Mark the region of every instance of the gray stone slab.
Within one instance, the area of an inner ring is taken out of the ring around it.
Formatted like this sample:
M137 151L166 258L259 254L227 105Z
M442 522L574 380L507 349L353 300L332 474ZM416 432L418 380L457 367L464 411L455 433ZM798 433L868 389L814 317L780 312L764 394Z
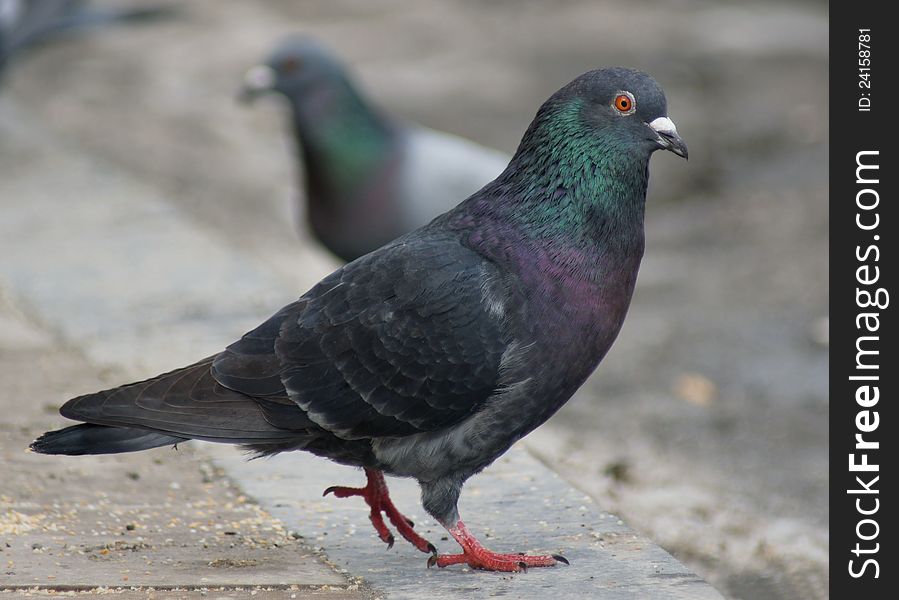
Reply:
M233 483L188 445L132 454L86 457L45 456L25 451L36 435L63 423L54 408L75 387L104 385L97 369L76 352L55 346L52 337L32 324L10 306L0 288L0 415L0 563L0 590L13 588L20 597L30 590L89 590L97 588L196 588L249 587L303 590L328 588L349 593L360 588L326 564L303 542L288 535L282 523L248 499Z
M247 600L319 600L361 600L371 595L362 595L357 591L331 587L288 586L283 588L268 586L242 586L234 588L226 588L212 586L191 589L179 588L142 588L98 587L87 589L77 588L69 589L59 588L51 589L43 588L0 590L0 600L24 598L62 597L69 596L77 597L88 596L110 596L116 600Z
M172 537L155 539L144 536L131 536L113 541L107 536L102 540L64 539L57 535L37 534L17 537L14 544L1 555L12 568L7 568L9 573L0 577L0 588L26 589L32 587L69 590L124 586L149 587L230 587L249 586L330 585L345 588L349 585L346 580L324 567L318 560L295 545L291 548L269 545L261 546L242 540L230 548L226 537L213 546L207 546L179 532L168 532ZM35 545L41 550L32 550Z
M599 509L589 497L573 488L530 456L519 444L482 474L467 482L460 505L462 518L490 549L503 552L560 553L571 561L571 566L537 569L518 574L474 572L462 566L426 569L426 557L400 538L390 551L376 536L368 520L368 508L360 498L337 499L332 496L322 497L322 491L330 485L360 485L364 483L362 472L298 453L248 462L231 450L210 444L206 448L247 493L290 528L304 536L306 541L322 548L333 564L363 579L386 597L398 599L443 598L482 598L505 596L514 598L677 599L720 599L718 592L652 542L625 525L620 519ZM444 552L456 552L459 548L420 507L417 486L411 480L389 480L394 503L416 523L416 529Z

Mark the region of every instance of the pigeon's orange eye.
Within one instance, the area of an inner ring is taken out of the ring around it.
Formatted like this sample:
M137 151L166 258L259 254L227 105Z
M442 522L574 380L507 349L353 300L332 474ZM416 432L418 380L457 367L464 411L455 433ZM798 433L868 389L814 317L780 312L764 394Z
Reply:
M632 96L626 93L620 93L614 100L613 105L619 112L627 114L631 113L635 107L635 102Z
M283 73L288 74L295 72L302 66L302 61L295 57L289 57L281 62L280 69Z

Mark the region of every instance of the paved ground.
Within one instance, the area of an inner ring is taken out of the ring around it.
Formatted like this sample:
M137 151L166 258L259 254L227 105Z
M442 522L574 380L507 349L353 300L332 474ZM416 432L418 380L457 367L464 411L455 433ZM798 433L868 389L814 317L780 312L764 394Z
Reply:
M65 338L103 339L87 355L94 364L129 356L129 376L147 374L161 354L172 366L210 350L303 289L335 263L289 226L293 176L276 105L245 111L231 100L240 75L282 31L308 30L338 49L381 103L406 116L510 151L540 100L571 76L596 64L623 63L645 68L659 77L668 92L670 109L692 152L688 166L666 155L654 159L649 208L647 254L631 313L619 341L595 377L559 415L530 438L530 447L603 506L624 517L735 598L826 597L827 546L826 232L827 44L824 3L731 3L684 0L665 6L642 2L482 3L395 0L376 4L268 2L264 5L208 0L190 3L183 20L138 30L106 32L44 49L9 72L0 101L4 146L0 199L31 207L19 223L4 222L5 283L69 314L67 322L50 327ZM246 266L238 283L218 282L199 292L153 267L153 254L208 253L209 245L172 249L165 238L141 237L141 222L165 222L169 211L191 218L190 227L222 242L232 254L211 256L209 270L263 258L272 272L264 277ZM103 227L130 227L137 252L107 257L106 272L93 273L66 249L66 230L93 226L97 244L103 244ZM83 213L74 224L53 219L56 204L92 194L113 201L126 191L132 203L109 212ZM179 343L137 351L141 337L118 337L135 313L154 330L167 326ZM72 277L96 277L117 289L98 307L89 293L55 300L54 281L75 289ZM8 233L41 235L47 252L18 258ZM143 299L122 283L121 272L158 282L158 295ZM228 290L214 307L200 301L216 285ZM228 323L229 328L209 335L203 319ZM165 308L171 295L181 304L176 316Z
M101 370L72 348L60 348L52 335L34 325L0 295L0 379L5 383L0 405L4 417L0 432L0 460L3 466L0 505L0 590L16 588L0 596L21 595L31 587L69 591L103 588L207 589L224 597L248 597L253 590L275 590L280 593L268 597L332 598L336 600L363 599L370 595L315 555L301 537L253 503L207 460L186 444L176 453L161 449L128 456L82 457L53 460L25 451L29 442L48 427L64 423L56 413L60 400L87 389L104 387L123 374L110 369Z

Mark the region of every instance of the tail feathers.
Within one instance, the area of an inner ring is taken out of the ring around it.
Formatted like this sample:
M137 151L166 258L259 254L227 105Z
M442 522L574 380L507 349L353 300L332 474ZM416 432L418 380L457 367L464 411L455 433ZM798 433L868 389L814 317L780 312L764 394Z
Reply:
M101 454L137 451L194 439L230 444L272 446L279 448L302 448L323 433L297 405L285 397L253 398L224 387L215 380L210 369L214 356L194 364L144 381L74 398L61 407L60 415L86 424L46 433L31 445L33 451L50 454Z
M143 429L123 427L114 427L90 424L81 424L43 434L30 445L31 450L45 454L75 455L108 454L131 452L169 445L174 445L187 439Z
M262 406L274 403L256 399L220 386L210 371L211 357L192 365L143 381L75 398L61 407L60 412L64 417L93 424L154 431L176 437L234 444L278 443L309 435L305 428L314 427L299 407L286 399L281 413L298 413L293 419L281 418L284 426L275 426L267 420Z

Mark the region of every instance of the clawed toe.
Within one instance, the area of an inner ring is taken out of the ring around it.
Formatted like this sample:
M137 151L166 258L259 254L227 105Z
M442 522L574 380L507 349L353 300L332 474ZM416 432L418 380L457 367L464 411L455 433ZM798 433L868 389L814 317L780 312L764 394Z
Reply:
M473 569L508 572L527 572L530 567L547 567L554 566L559 563L570 564L565 558L557 555L541 556L519 555L508 555L494 553L483 549L475 553L468 552L459 554L432 555L427 561L428 568L435 566L443 568L452 565L465 563Z
M436 566L441 567L464 563L472 568L486 570L506 572L525 572L532 567L549 567L561 563L568 565L569 561L560 555L527 555L523 553L509 553L505 554L493 552L483 547L480 543L467 529L462 521L458 521L456 525L447 529L462 548L463 552L459 554L447 554L430 556L427 562L428 567Z
M344 498L354 496L365 496L366 489L362 488L356 488L341 486L330 486L324 490L322 496L324 497L330 494L334 494L337 498Z

